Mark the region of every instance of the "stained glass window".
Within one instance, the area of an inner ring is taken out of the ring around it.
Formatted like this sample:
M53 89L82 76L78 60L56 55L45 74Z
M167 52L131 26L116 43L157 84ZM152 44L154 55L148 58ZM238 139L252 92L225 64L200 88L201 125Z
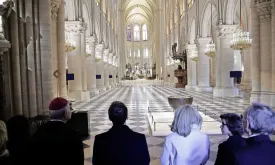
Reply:
M140 29L139 25L135 25L134 28L134 41L140 41Z
M129 24L127 27L127 41L131 41L132 38L131 35L132 37L131 32L131 26Z

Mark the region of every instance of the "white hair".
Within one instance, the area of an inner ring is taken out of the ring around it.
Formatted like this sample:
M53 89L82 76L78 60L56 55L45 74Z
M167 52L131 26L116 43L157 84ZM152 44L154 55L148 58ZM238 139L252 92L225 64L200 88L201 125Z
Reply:
M186 105L181 107L176 110L173 122L171 128L172 132L175 132L182 136L187 137L191 132L194 125L196 125L200 127L202 123L202 118L201 116L195 108L190 105Z
M252 134L271 134L274 132L275 126L275 111L270 108L269 106L259 103L254 103L245 111L245 115L247 118Z
M8 141L7 130L6 126L4 122L0 120L0 153L2 149L5 149L6 142Z

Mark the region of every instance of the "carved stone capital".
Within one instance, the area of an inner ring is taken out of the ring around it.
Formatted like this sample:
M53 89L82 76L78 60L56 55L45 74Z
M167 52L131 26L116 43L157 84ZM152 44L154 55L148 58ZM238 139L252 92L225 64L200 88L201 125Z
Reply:
M257 0L257 1L256 5L259 18L261 23L266 23L271 22L271 16L273 8L271 0Z
M87 24L81 21L66 21L65 24L65 28L66 32L71 33L75 35L79 35L83 33L87 30Z
M55 1L51 1L51 18L55 20L57 20L58 14L57 15L59 7L60 4L59 3Z
M95 44L97 40L95 36L90 36L86 37L86 44L91 45L95 45Z
M103 51L104 47L104 44L97 44L95 50L96 48L96 52Z
M234 34L241 31L240 27L238 26L240 25L219 25L217 29L218 37L231 37L229 38L233 37L233 33Z

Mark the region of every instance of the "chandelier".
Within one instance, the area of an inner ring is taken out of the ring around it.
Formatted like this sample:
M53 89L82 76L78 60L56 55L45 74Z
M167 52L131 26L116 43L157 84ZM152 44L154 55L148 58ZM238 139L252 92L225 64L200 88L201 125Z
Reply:
M195 50L191 52L190 58L191 60L196 62L197 61L199 60L198 53L198 52L199 51Z
M86 49L86 57L92 56L91 55L92 51L91 50L87 44Z
M211 58L214 58L216 53L215 45L212 38L213 38L212 31L212 20L213 22L212 17L212 3L211 5L211 25L210 29L211 33L210 31L211 35L211 41L210 43L206 45L205 54L207 56Z
M65 51L66 53L71 52L76 49L76 44L74 40L72 39L72 35L70 33L66 33L65 38Z
M233 34L233 40L231 42L231 48L235 50L239 50L242 51L242 50L250 48L252 45L252 39L250 39L250 37L249 32L244 32L242 29L242 16L241 18L242 14L241 15L242 11L242 7L241 4L242 6L241 0L240 1L240 24L241 32L236 32L238 33Z
M205 54L207 56L211 58L214 58L216 53L215 45L213 41L210 42L210 43L206 45Z
M241 50L250 48L252 45L252 39L250 39L250 37L249 32L246 32L243 31L233 34L233 40L231 42L231 48L235 50Z

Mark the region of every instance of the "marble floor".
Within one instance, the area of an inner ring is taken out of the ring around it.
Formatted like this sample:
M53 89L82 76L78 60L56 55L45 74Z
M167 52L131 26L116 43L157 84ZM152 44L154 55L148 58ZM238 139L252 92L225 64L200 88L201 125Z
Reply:
M113 101L121 101L125 103L129 110L129 117L127 124L131 129L137 132L144 133L146 136L151 159L151 165L160 165L159 159L163 149L163 145L165 141L165 137L156 137L150 136L150 131L147 122L147 118L146 116L148 111L159 112L170 112L171 110L166 97L173 95L189 95L194 97L194 105L198 106L199 111L219 121L219 116L220 114L229 112L242 113L248 105L247 99L239 98L213 98L212 94L192 91L186 91L182 89L177 89L165 86L155 85L134 85L124 85L101 93L92 97L90 101L76 102L72 105L75 110L85 111L89 111L90 119L90 138L84 141L85 153L85 161L86 165L92 165L92 155L94 136L108 130L112 125L108 118L107 110ZM210 157L207 165L213 165L215 161L217 152L218 144L227 139L222 135L209 135L211 143L211 148Z

